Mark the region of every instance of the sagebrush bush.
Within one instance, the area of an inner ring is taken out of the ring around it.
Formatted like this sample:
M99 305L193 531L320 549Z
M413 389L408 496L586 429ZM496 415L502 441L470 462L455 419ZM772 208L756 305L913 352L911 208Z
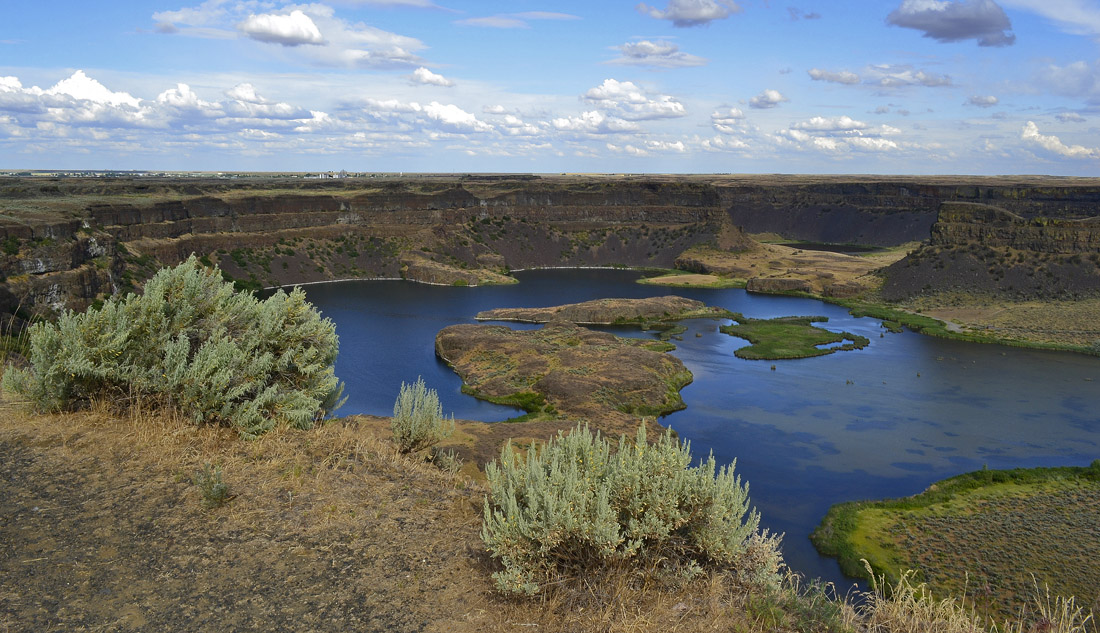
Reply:
M440 441L450 436L454 430L453 415L450 419L444 417L437 393L434 389L427 388L422 378L418 377L417 381L410 385L402 382L398 398L395 401L391 426L393 437L401 452L408 453L432 447Z
M108 299L100 309L77 313L68 311L54 323L37 323L30 330L29 370L8 369L2 386L28 397L39 410L66 410L93 399L119 404L179 410L197 423L231 424L242 436L252 438L282 423L305 429L338 407L343 386L332 371L339 345L333 322L323 319L298 288L288 294L280 290L262 302L249 293L236 293L217 268L205 269L193 255L177 267L158 271L146 284L143 294Z
M713 455L693 468L689 444L677 442L670 430L654 444L648 444L643 423L633 442L622 436L616 453L606 439L580 426L567 435L561 434L522 459L506 444L499 461L486 465L490 493L485 502L482 540L505 569L494 574L498 587L507 592L534 594L540 585L563 573L584 573L609 564L631 561L645 567L662 568L688 578L699 573L706 564L730 569L739 563L778 565L779 555L744 557L751 537L760 540L758 513L749 510L748 489L734 473L733 464L717 470ZM765 535L758 545L778 545ZM745 570L746 576L755 577L763 570Z

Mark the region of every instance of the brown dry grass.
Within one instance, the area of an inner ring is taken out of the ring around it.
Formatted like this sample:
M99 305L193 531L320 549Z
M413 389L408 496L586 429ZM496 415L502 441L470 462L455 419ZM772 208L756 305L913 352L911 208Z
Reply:
M745 280L755 278L798 279L808 281L815 293L822 293L825 287L835 284L851 284L867 289L875 288L881 281L871 273L903 258L913 244L864 256L858 256L796 248L774 244L760 243L754 248L738 253L700 247L689 249L680 257L699 261L716 274L692 276L690 280L679 274L648 281L657 284L662 278L671 284L695 282L701 285L711 285L723 279Z
M512 599L495 593L489 575L493 568L478 537L483 489L464 475L452 477L417 458L400 455L386 436L385 419L356 417L334 421L309 431L279 429L253 441L241 441L231 429L194 426L179 418L138 411L117 414L104 405L73 414L37 415L9 403L0 403L0 543L0 630L235 630L257 626L286 630L450 631L488 633L499 631L776 631L746 612L748 595L724 574L672 589L643 584L628 568L565 580L535 600ZM207 464L219 465L232 498L225 505L205 511L193 476Z

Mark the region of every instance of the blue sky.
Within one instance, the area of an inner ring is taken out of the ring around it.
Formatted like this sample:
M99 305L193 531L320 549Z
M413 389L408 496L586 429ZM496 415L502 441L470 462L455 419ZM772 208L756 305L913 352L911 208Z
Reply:
M868 173L1100 175L1100 0L897 0L883 1L750 0L553 1L344 0L307 4L250 0L21 3L0 25L0 168L303 171Z

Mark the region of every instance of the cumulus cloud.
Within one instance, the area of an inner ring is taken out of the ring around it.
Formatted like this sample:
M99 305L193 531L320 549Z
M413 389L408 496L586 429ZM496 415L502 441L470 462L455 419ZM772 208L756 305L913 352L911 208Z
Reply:
M577 116L573 116L554 118L550 121L550 126L559 131L595 134L630 133L639 131L637 124L615 117L608 117L598 111L593 110L585 112Z
M632 144L628 144L621 146L610 143L605 144L607 149L613 152L635 156L649 156L652 152L671 153L682 153L686 151L686 145L681 141L673 141L675 142L650 140L639 146Z
M409 77L410 83L415 84L433 85L445 87L453 87L455 82L446 78L442 75L433 72L424 67L418 67Z
M540 11L531 11L527 12L498 14L490 16L469 18L456 21L456 24L468 26L484 27L505 29L530 28L529 22L533 20L579 20L579 16L563 13Z
M630 81L620 81L608 78L600 85L589 90L582 96L586 101L607 109L623 119L632 120L643 120L681 117L687 115L684 106L672 96L659 94L652 95Z
M420 40L390 32L362 23L351 24L336 16L333 8L323 4L305 4L288 7L282 11L256 14L248 11L258 6L270 7L267 3L209 0L198 7L155 13L152 18L157 21L157 31L176 32L183 36L196 37L240 37L283 46L302 62L314 65L370 69L413 69L426 63L415 53L426 47Z
M985 108L993 107L999 103L999 99L995 96L990 95L986 96L974 95L968 98L964 105L967 105Z
M760 109L768 109L778 107L779 104L790 100L776 90L772 89L767 89L759 95L751 98L749 103L750 107Z
M540 134L542 131L539 126L525 122L521 119L508 113L497 126L501 133L510 136L534 136Z
M680 51L677 45L664 40L651 41L647 39L623 44L615 48L620 51L621 56L607 63L615 64L649 66L667 68L674 68L700 66L707 64L707 59Z
M434 101L423 108L428 118L439 123L443 127L450 130L460 132L486 132L491 130L492 126L480 120L474 115L453 104L442 104Z
M887 16L887 22L896 26L922 31L926 37L942 42L955 42L973 39L981 46L998 47L1012 45L1015 41L1015 35L1011 33L1011 22L1001 7L992 0L904 0L901 5Z
M872 152L883 152L899 150L900 144L886 137L900 134L899 129L886 125L875 127L846 115L835 117L824 117L818 116L791 124L787 129L778 131L773 138L780 144L805 150L814 150L832 154L845 154L853 151Z
M739 5L731 0L670 0L664 10L641 3L636 6L637 11L658 19L670 20L675 27L688 27L705 25L715 20L723 19L742 11Z
M952 85L952 80L950 76L933 73L922 70L918 70L906 65L875 65L866 70L870 78L868 82L889 88L910 86L943 87Z
M802 122L796 123L791 126L792 129L815 131L830 132L858 130L863 130L869 127L867 124L845 115L843 116L830 118L817 116Z
M311 18L300 10L294 10L289 14L267 14L251 15L244 21L238 25L239 30L249 37L259 41L278 44L291 47L308 44L316 45L324 42L321 32Z
M746 150L751 147L747 142L739 138L727 136L716 136L709 139L705 139L700 142L701 147L705 150L710 151L725 152Z
M1079 145L1067 146L1057 136L1041 134L1036 124L1031 121L1027 121L1021 132L1021 139L1031 144L1037 145L1047 151L1067 158L1084 159L1100 157L1100 150Z
M718 110L711 113L711 123L715 130L724 134L736 134L741 132L744 126L745 115L741 109L732 107L722 110Z
M807 72L813 81L823 81L849 85L858 84L861 80L858 74L846 70L836 71L830 71L816 68L812 68Z
M1077 113L1071 112L1061 113L1055 117L1061 122L1066 123L1076 123L1085 122L1086 120L1084 117Z
M85 100L101 104L116 106L129 106L135 108L139 106L140 100L125 92L113 92L96 80L89 77L81 70L77 70L72 76L59 82L53 87L44 92L50 95L61 94L70 96L78 100Z

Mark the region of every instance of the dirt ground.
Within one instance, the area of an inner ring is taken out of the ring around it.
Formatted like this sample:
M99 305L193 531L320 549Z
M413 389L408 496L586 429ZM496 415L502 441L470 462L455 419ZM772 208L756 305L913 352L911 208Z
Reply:
M240 442L231 431L160 421L117 420L104 414L86 413L63 416L29 416L5 404L0 425L0 631L237 631L254 629L312 631L391 631L460 630L463 619L476 621L494 607L478 538L480 495L428 466L404 463L350 419L308 432L287 431L255 442ZM233 499L222 507L204 510L192 478L206 460L220 464Z

